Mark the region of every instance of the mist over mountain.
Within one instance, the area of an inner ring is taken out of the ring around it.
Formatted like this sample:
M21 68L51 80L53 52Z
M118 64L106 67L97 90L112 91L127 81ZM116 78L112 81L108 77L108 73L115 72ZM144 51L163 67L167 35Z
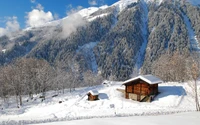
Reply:
M41 27L32 27L0 37L0 64L4 65L9 63L13 60L20 57L34 57L47 60L51 65L56 66L62 62L63 67L67 68L72 63L77 63L80 68L80 73L89 70L100 74L105 78L113 77L118 80L123 80L129 78L134 71L139 73L147 74L153 72L152 66L163 54L172 54L178 51L178 52L183 54L198 51L200 36L200 2L197 0L121 0L110 6L94 7L83 9L68 16L62 19L50 22Z

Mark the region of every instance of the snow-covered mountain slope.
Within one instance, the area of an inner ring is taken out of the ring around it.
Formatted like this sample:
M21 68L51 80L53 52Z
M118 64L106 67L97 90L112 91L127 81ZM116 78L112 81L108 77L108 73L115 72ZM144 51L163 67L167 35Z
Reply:
M117 8L118 12L120 12L124 9L129 5L132 3L139 1L137 0L121 0L117 2L112 5L113 6Z
M94 48L98 43L99 42L91 42L89 43L79 47L77 51L75 52L78 53L84 53L84 56L85 54L88 62L88 64L90 64L92 71L96 73L98 71L98 67L95 57L93 50Z
M114 7L116 8L118 12L120 12L126 8L126 7L132 3L137 2L139 1L137 0L119 0L119 1L110 6L105 5L103 6L97 7L93 7L85 8L75 13L75 14L79 14L85 19L88 21L93 21L95 18L100 17L106 16L107 14L96 15L95 17L92 17L91 14L99 10L103 10L110 7ZM50 26L55 26L60 25L62 21L66 18L68 17L65 17L65 18L49 22L39 27ZM155 2L160 5L163 1L166 1L164 0L140 0L145 2L147 3L151 2ZM188 2L194 5L196 5L200 4L200 0L182 0L187 2ZM35 27L30 27L23 30L25 30L25 31L33 29ZM181 1L181 0L177 0L180 1Z
M186 2L188 2L192 4L192 5L196 5L195 6L200 4L200 0L186 0ZM185 0L183 0L183 1L184 1Z
M95 7L91 7L86 9L80 10L78 13L84 17L88 18L86 19L92 18L90 17L89 16L96 11L98 11L100 9L105 9L109 7L117 7L115 8L119 11L117 12L120 12L126 8L126 7L132 3L138 2L139 0L119 0L119 1L110 6ZM188 2L194 5L196 5L200 4L200 0L173 0L176 1L181 1ZM166 0L140 0L142 1L147 3L152 2L154 2L158 4L159 5Z
M95 12L99 10L101 8L95 7L91 7L89 8L83 9L77 12L79 14L84 18L88 19L91 18L90 15Z
M31 57L43 58L53 64L59 61L68 60L72 57L77 57L77 62L83 61L80 65L85 70L91 70L96 71L96 69L101 70L100 72L104 75L103 77L116 76L118 80L127 79L133 72L134 67L142 68L145 74L151 73L151 68L155 60L159 58L168 51L174 52L177 48L181 51L191 50L189 44L189 39L194 39L196 48L199 46L200 37L200 29L199 25L200 21L199 11L198 7L190 4L185 4L185 2L178 4L174 4L173 0L166 2L166 0L120 0L112 5L106 6L85 8L62 19L47 23L41 27L31 27L17 33L14 33L5 37L0 37L0 61L1 65L7 63L17 58L26 56ZM93 53L91 54L82 53L77 56L76 50L81 46L83 46L96 41L99 43L94 47L90 49ZM194 0L184 0L187 2L197 5L200 1ZM90 57L93 63L88 63L87 57ZM5 53L1 51L4 49L8 50ZM184 16L189 18L183 18L182 12Z
M174 1L179 1L188 2L194 5L196 5L200 4L200 1L198 0L171 0ZM148 3L149 2L155 2L160 5L162 2L167 1L169 0L143 0ZM124 0L122 0L122 1L123 1ZM126 1L127 0L125 0L125 1Z
M121 9L123 9L123 8L131 3L136 2L138 2L139 0L126 0L120 0L120 1L114 4L115 5L120 6ZM171 0L174 1L179 1L188 2L194 5L196 5L200 4L200 0ZM168 0L140 0L145 2L147 3L152 2L154 2L159 5L163 2L166 1L170 1Z
M99 10L101 10L111 7L115 7L118 11L119 12L120 12L126 8L126 7L132 3L137 2L139 1L137 0L119 0L119 1L110 6L105 5L103 6L97 7L93 7L85 8L75 13L78 14L79 14L84 18L89 21L91 21L95 19L95 17L91 17L90 15L95 12ZM60 24L64 19L68 17L65 17L65 18L53 21L47 23L42 26L39 27L50 26L56 26ZM176 0L179 1L185 1L190 3L194 5L196 5L200 4L200 0ZM155 2L159 5L164 1L166 0L140 0L143 1L147 3L151 2ZM106 16L106 14L102 15L100 15L98 16L97 14L96 18L99 17ZM32 29L34 28L32 27L28 27L30 28L26 28L25 31Z
M99 14L101 15L92 16L90 15L99 10L103 10L108 8L111 7L115 7L118 12L118 13L125 9L126 7L132 3L138 2L138 0L119 0L119 1L110 6L105 5L103 6L97 7L93 7L85 8L73 14L78 14L82 16L85 20L90 21L88 22L92 21L98 17L101 17L109 15L107 14L109 13ZM39 27L53 26L57 26L61 24L63 20L64 20L69 17L68 16L62 19L52 21L47 23L42 26ZM182 1L186 2L185 1L190 3L194 5L196 5L200 4L200 0L176 0L178 1ZM143 1L147 3L151 2L155 2L159 5L164 1L166 0L140 0ZM28 31L32 29L34 29L34 27L29 27L25 29L24 30L24 31Z
M197 52L200 53L200 49L199 42L197 38L197 36L195 36L195 34L190 22L188 17L186 17L188 16L183 14L184 20L187 27L189 39L190 39L191 49L192 50Z
M33 100L29 100L29 97L24 97L23 104L22 108L16 108L15 97L9 100L9 105L3 103L3 100L0 100L2 104L0 112L0 124L4 121L16 121L25 120L24 124L25 123L35 123L47 121L70 120L80 119L95 118L109 117L128 116L144 116L168 114L172 114L182 112L194 111L195 107L193 91L189 84L185 83L167 83L159 85L159 90L160 94L155 97L154 101L150 103L146 102L141 103L136 101L125 99L123 93L116 89L125 89L121 82L110 82L110 86L106 86L102 85L91 87L85 88L81 88L71 93L67 92L69 90L65 90L65 94L60 94L56 97L51 97L58 92L49 92L46 94L47 96L45 101L41 102L39 95L35 95ZM87 92L93 89L98 90L100 99L97 101L87 101ZM60 100L63 103L59 103Z

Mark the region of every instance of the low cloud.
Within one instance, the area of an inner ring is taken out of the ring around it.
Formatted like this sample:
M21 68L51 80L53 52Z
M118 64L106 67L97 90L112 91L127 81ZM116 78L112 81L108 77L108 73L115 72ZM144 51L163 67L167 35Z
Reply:
M5 35L11 32L14 32L20 30L20 26L18 20L17 22L17 17L13 16L14 17L8 17L6 23L6 27L5 28L1 28L0 26L0 36L1 36Z
M0 37L6 34L7 32L5 28L0 28Z
M27 13L26 20L27 18L26 22L26 26L29 27L38 27L44 25L44 24L53 20L54 20L53 14L49 11L47 12L46 13L43 9L45 8L40 4L38 4L35 9L34 9L30 12Z
M89 5L92 6L98 5L98 4L97 0L88 0Z
M82 6L78 6L73 8L73 6L71 4L67 6L68 10L66 13L67 17L66 18L62 20L61 24L62 30L61 34L61 38L65 39L65 38L69 37L71 33L76 32L77 28L80 27L81 27L87 24L87 21L78 13L76 13L82 9L84 8Z
M56 13L55 12L53 16L55 20L58 20L59 18L59 14Z
M31 3L35 3L37 1L35 0L30 0Z
M104 5L105 1L104 3L104 0L88 0L88 4L91 6L99 6Z
M0 44L0 53L3 49L3 48Z
M66 12L66 15L70 15L75 13L81 10L82 8L83 10L83 6L78 6L74 8L72 8L74 7L70 4L66 7L70 10Z
M10 21L9 19L6 23L6 29L9 31L13 32L19 30L20 28L19 22L17 21L17 17L14 16L15 17L12 17Z
M72 14L68 16L68 17L63 20L61 25L62 27L62 33L61 35L63 35L60 37L64 38L68 38L66 37L70 36L70 34L76 31L78 27L80 27L86 25L87 21L84 19L83 19L81 15L77 13L73 14Z
M37 4L36 9L43 10L44 10L44 8L41 4Z

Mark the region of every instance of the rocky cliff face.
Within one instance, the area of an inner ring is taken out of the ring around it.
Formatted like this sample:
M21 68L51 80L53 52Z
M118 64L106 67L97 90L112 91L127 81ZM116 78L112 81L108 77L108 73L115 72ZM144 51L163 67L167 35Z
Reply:
M106 6L98 8L91 8L82 10L78 13L83 21L85 21L84 25L77 26L75 31L64 37L66 30L63 29L62 20L57 21L50 23L46 26L28 29L5 36L0 37L0 43L2 52L0 52L0 60L1 64L9 63L16 58L25 56L30 57L43 58L53 65L57 65L60 61L67 68L72 61L78 64L82 73L87 70L91 70L95 73L101 73L105 78L113 77L119 80L123 80L129 78L133 71L139 71L145 74L151 73L152 69L152 64L164 54L169 53L173 53L176 51L183 53L198 50L198 46L200 38L200 9L198 5L194 4L195 1L190 1L177 0L173 1L165 0L156 1L150 0L142 0L138 1L130 0L122 0L110 6Z

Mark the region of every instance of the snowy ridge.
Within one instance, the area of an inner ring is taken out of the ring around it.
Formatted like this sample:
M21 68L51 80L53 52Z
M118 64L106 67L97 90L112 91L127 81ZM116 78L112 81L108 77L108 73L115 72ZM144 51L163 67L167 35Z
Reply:
M122 11L124 9L129 5L132 3L137 2L140 0L120 0L119 1L115 3L110 6L104 5L100 7L93 7L85 8L77 12L76 14L80 14L83 18L89 21L91 21L97 18L98 17L102 17L107 15L107 14L96 16L96 18L91 16L90 15L95 12L101 9L105 9L109 7L116 7L116 8L118 12L118 13ZM63 19L55 20L47 23L42 26L39 27L50 26L55 26L59 25L62 21L63 20L68 17L64 17ZM192 5L196 5L200 4L200 0L175 0L178 1L185 1L191 3ZM141 0L143 2L149 3L150 2L154 2L159 5L164 1L166 0ZM30 27L28 28L24 29L26 30L30 30L34 28L35 27Z
M192 5L196 5L200 4L200 0L174 0L172 1L177 1L182 2L180 1L187 2L188 2L192 4ZM154 2L159 5L163 2L165 1L169 1L167 0L143 0L148 3L149 2Z
M91 21L92 21L98 17L102 17L108 15L106 14L98 15L94 17L91 16L91 14L101 9L105 9L109 7L116 7L117 11L120 12L124 9L129 5L132 3L139 1L137 0L121 0L117 2L110 6L104 5L100 7L91 7L82 9L79 11L73 14L78 14L82 16L85 19L90 22ZM56 20L49 22L48 22L45 24L41 26L38 27L51 26L55 26L60 25L63 20L67 18L68 18L68 16L61 19L57 20ZM35 28L33 27L29 27L24 30L26 31L31 30Z
M77 12L79 14L84 18L88 19L89 17L90 19L90 15L95 12L99 10L101 8L95 7L91 7L89 8L83 9Z
M120 12L124 9L129 5L132 3L139 1L137 0L121 0L112 5L113 6L115 6L116 7L118 12Z
M138 2L139 0L119 0L122 1L115 4L117 4L121 5L119 4L123 5L130 4L132 2L133 3L134 2ZM200 0L173 0L175 1L179 1L188 2L192 4L193 5L199 5L200 4ZM152 2L154 2L159 5L163 2L165 1L169 1L167 0L140 0L145 2L147 3Z

